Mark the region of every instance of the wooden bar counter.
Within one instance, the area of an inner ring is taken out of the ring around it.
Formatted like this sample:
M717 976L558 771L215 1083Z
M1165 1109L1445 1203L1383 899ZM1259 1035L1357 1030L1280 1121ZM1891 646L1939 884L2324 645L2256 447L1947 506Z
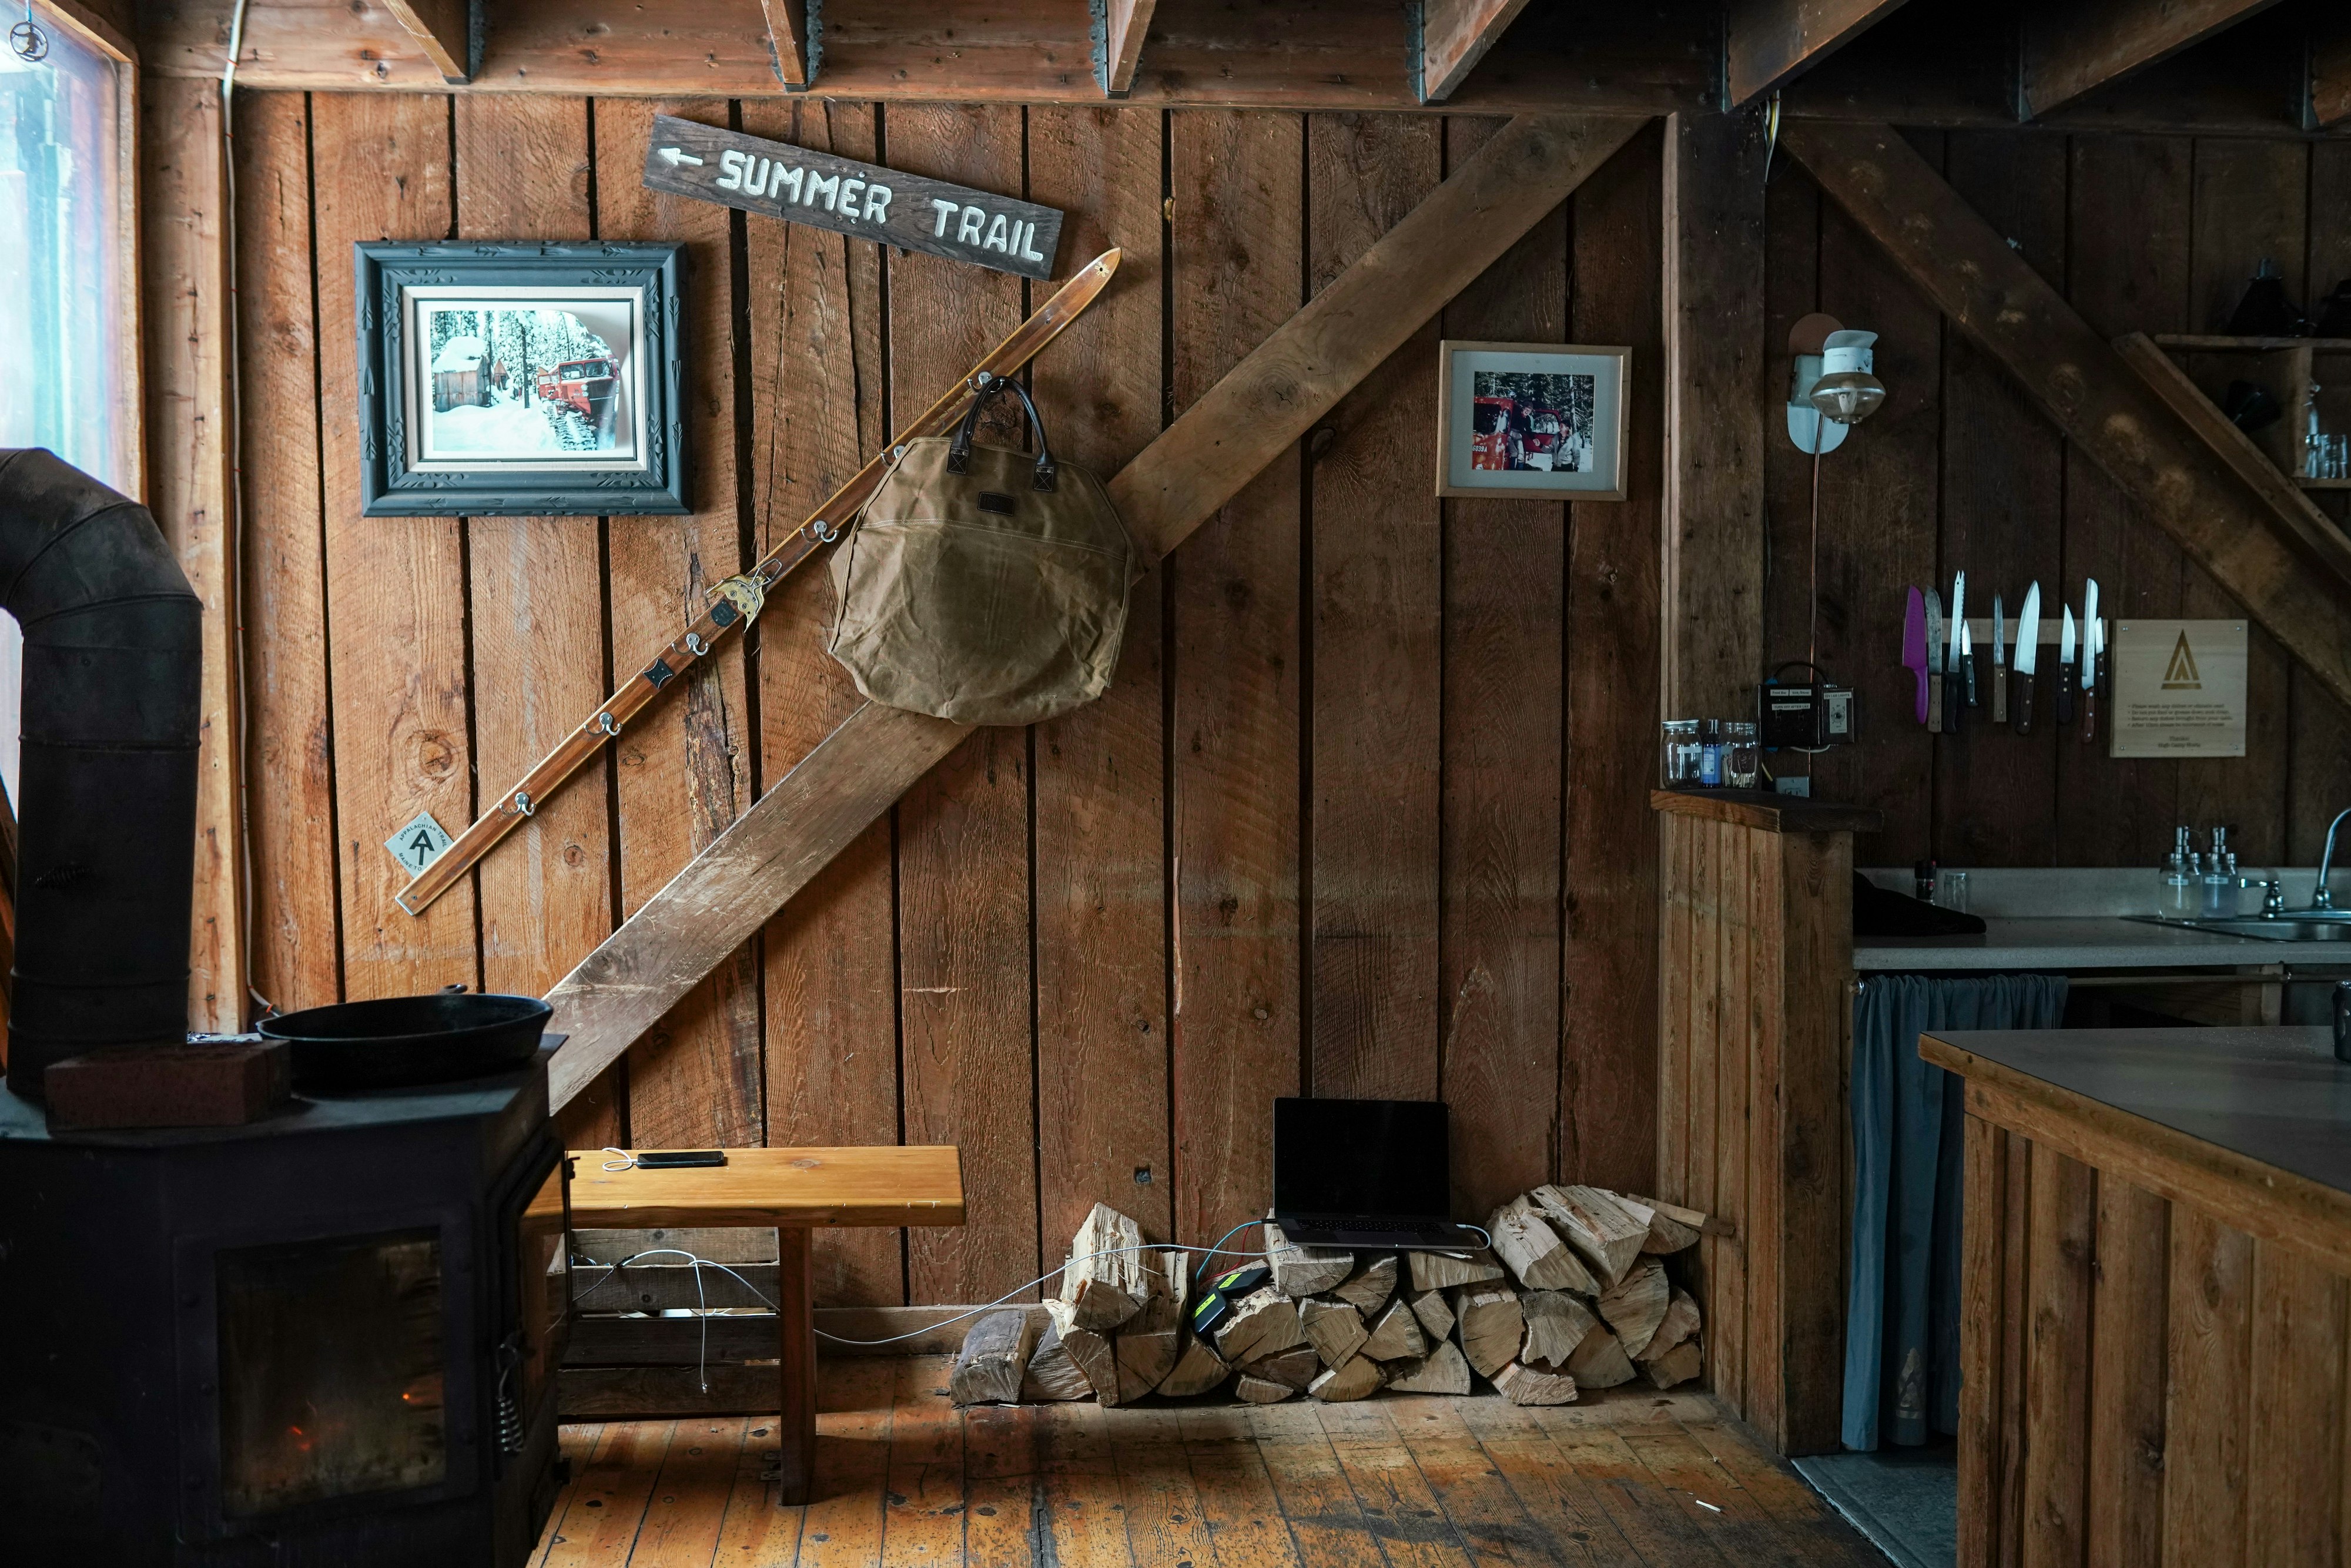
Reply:
M1966 1175L1958 1561L1962 1568L2040 1564L2256 1568L2351 1563L2346 1322L2351 1298L2351 1066L2335 1061L2326 1029L2210 1029L1969 1032L1921 1036L1920 1054L1966 1079Z

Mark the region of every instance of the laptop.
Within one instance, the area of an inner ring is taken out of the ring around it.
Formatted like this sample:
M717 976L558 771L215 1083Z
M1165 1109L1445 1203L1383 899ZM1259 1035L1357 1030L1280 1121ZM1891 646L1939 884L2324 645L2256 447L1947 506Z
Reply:
M1486 1245L1478 1230L1450 1221L1448 1108L1441 1102L1279 1098L1274 1103L1273 1187L1275 1219L1290 1240L1308 1245L1404 1250L1475 1250Z

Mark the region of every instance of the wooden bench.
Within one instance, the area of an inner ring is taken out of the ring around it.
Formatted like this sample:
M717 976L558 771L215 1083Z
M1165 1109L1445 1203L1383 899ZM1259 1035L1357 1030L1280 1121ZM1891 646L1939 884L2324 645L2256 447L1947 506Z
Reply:
M730 1148L726 1166L605 1171L613 1155L599 1151L575 1152L570 1192L571 1223L577 1228L773 1228L778 1231L779 1353L778 1450L779 1502L788 1506L809 1502L815 1455L816 1349L809 1236L813 1228L833 1226L900 1227L963 1225L966 1216L957 1148L940 1146Z

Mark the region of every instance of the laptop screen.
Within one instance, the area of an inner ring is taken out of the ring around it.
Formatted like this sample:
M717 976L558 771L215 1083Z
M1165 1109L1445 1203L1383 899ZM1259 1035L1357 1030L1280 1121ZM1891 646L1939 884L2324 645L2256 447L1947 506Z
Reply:
M1444 1219L1450 1212L1447 1110L1442 1102L1278 1098L1274 1103L1274 1206L1278 1214L1342 1214Z

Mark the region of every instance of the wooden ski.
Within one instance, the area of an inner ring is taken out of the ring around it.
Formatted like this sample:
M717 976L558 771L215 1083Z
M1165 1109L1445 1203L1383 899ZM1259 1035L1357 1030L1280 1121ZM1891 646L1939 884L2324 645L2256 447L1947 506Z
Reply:
M721 636L757 615L773 586L841 533L878 487L900 446L911 440L945 434L961 420L979 389L1016 372L1081 314L1102 294L1121 261L1121 251L1113 247L1080 270L964 378L897 434L889 444L821 504L815 513L749 570L713 587L705 612L637 676L632 678L431 862L395 898L410 915L418 916L653 701L672 679L714 651Z

